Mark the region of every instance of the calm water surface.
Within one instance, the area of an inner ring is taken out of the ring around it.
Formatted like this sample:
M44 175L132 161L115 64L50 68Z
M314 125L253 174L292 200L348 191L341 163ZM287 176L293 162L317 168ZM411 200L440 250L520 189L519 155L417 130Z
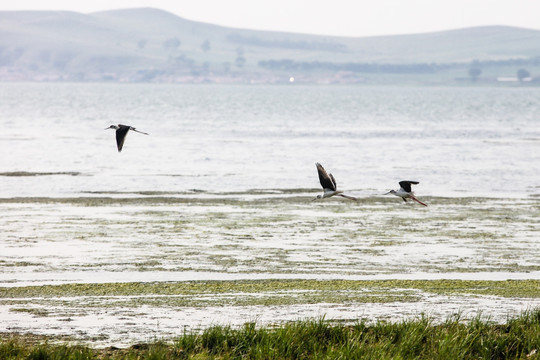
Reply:
M75 196L90 192L129 192L152 191L184 192L195 189L209 192L246 191L252 189L313 189L319 187L314 162L320 162L335 175L339 186L360 196L371 196L396 187L399 180L414 179L422 182L416 189L418 195L459 196L521 197L539 193L540 155L540 88L447 88L425 87L285 86L264 86L69 84L1 84L0 89L0 150L2 154L0 170L4 175L21 171L32 173L75 173L79 176L0 177L0 197L37 196ZM113 130L103 130L108 124L126 123L151 134L147 136L129 133L122 153L117 154Z

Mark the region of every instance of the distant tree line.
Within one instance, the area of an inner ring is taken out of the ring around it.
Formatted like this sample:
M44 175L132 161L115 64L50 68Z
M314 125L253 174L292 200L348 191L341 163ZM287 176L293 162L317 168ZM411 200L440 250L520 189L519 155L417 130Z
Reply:
M248 37L238 34L231 34L226 37L228 41L242 45L251 46L291 49L310 50L334 52L347 52L348 50L346 46L342 44L334 42L325 42L317 41L313 42L307 41L276 40L268 40L253 36Z
M338 71L349 71L363 73L379 73L410 74L433 73L453 66L450 64L421 63L405 64L373 63L355 63L351 62L345 63L323 62L318 61L306 62L300 62L289 59L284 59L280 60L264 60L258 62L258 66L268 70L278 70L313 71L317 70Z
M478 68L482 67L499 66L509 65L510 66L523 66L527 65L540 66L540 56L535 56L537 57L523 58L510 59L500 60L474 60L471 65Z
M304 71L348 71L360 73L378 73L401 74L417 74L434 73L438 71L456 68L462 68L470 65L469 76L474 80L480 76L482 67L499 66L517 66L521 67L527 65L540 66L540 57L533 58L512 59L500 60L485 60L483 61L475 60L471 63L398 63L372 63L350 62L344 63L313 61L309 62L303 61L296 61L291 59L269 60L263 60L258 62L258 66L267 70Z
M512 66L521 67L517 70L516 75L517 79L521 82L527 78L531 77L530 72L521 66L527 65L534 66L540 66L540 56L535 57L516 59L480 61L476 59L471 62L470 67L468 71L469 78L473 81L477 81L482 73L482 67L499 66Z

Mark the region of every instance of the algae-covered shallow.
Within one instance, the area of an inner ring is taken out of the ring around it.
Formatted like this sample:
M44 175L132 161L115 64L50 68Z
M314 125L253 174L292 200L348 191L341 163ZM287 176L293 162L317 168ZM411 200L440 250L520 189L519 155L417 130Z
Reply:
M4 320L0 331L31 332L39 335L66 336L97 345L118 345L178 335L185 329L203 329L215 324L236 326L254 320L267 324L320 316L350 322L360 319L372 321L401 319L425 313L440 319L458 312L470 317L482 314L499 322L526 309L540 307L540 267L536 245L540 229L537 221L540 204L538 197L518 199L424 197L428 208L402 202L394 197L367 196L356 202L340 199L312 203L312 189L296 189L292 191L254 191L231 193L188 192L182 193L93 194L75 198L0 198L3 251L0 255L0 317Z
M57 285L28 286L18 287L1 287L0 299L21 298L19 299L33 298L108 297L141 296L151 295L162 296L189 296L234 294L273 294L277 292L326 292L328 302L332 302L330 294L346 292L371 293L388 294L392 292L403 293L410 289L442 295L468 294L473 295L487 295L511 298L540 298L540 280L515 280L499 281L477 280L324 280L289 279L267 279L263 280L209 281L161 282L146 282L86 284L72 283ZM274 305L282 305L278 300Z
M0 284L17 286L34 283L176 280L283 277L302 278L354 278L376 276L399 277L403 275L433 277L456 276L466 278L466 274L477 274L487 279L501 279L500 274L513 278L540 278L540 266L538 262L537 241L540 231L540 199L535 197L519 199L463 198L424 197L428 208L402 202L393 197L367 196L356 202L333 198L323 202L313 202L308 188L294 193L286 191L249 191L244 193L224 194L133 195L97 196L74 198L14 198L0 199L0 227L2 231L0 262Z

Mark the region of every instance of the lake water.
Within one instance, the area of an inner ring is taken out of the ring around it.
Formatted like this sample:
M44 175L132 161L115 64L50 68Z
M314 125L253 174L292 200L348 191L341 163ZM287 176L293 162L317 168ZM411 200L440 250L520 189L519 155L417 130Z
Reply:
M247 294L198 294L203 304L176 306L158 304L160 297L153 293L129 301L123 296L23 297L6 299L2 289L33 285L84 284L261 279L463 279L481 280L540 279L539 247L540 231L540 88L309 86L245 86L129 84L63 84L0 83L0 318L0 330L76 336L85 341L99 340L99 344L127 344L155 337L178 335L183 329L256 320L268 322L318 316L348 320L360 317L395 319L425 312L443 317L461 310L486 314L498 320L540 304L540 299L421 294L392 303L322 302L267 307L242 305L234 300ZM340 189L359 198L356 203L342 198L311 202L321 191L314 162L321 162L335 177ZM421 181L413 190L429 207L382 195L405 179ZM150 136L129 132L122 153L117 152L114 131L104 128L119 123L133 126ZM260 293L254 297L298 296L285 291L280 294Z
M396 187L399 180L412 179L421 181L416 190L419 195L460 196L520 197L539 193L540 155L540 88L481 88L306 86L228 86L80 84L1 84L0 89L1 160L0 172L60 173L65 172L81 174L76 176L1 177L0 197L33 196L77 196L91 192L135 192L156 190L182 193L193 189L212 192L243 191L254 189L314 189L319 187L314 162L320 162L335 176L340 187L359 196L372 196ZM122 153L117 154L113 131L103 128L118 123L131 125L151 135L129 134Z

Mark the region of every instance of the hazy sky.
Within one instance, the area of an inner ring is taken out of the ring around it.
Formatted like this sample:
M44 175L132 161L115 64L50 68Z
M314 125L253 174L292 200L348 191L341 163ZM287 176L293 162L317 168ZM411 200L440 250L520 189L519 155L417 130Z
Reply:
M427 32L483 25L508 25L532 28L540 30L540 0L180 0L176 1L154 0L93 0L89 1L67 0L18 0L14 1L1 1L0 10L70 10L84 13L103 10L138 7L154 7L169 11L184 18L227 26L243 28L329 35L364 36Z

